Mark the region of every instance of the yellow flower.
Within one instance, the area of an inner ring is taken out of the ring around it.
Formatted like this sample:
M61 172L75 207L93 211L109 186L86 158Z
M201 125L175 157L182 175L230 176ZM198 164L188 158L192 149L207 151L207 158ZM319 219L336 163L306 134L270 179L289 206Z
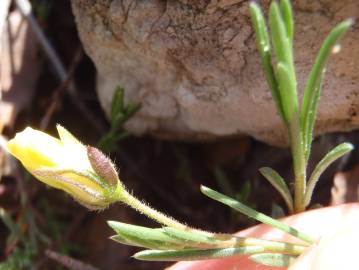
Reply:
M120 194L123 190L123 186L119 180L115 169L110 160L97 149L92 147L86 147L64 128L58 125L57 128L60 140L43 132L28 127L23 131L16 134L15 138L9 141L7 145L8 151L18 159L31 174L41 181L52 187L63 190L70 194L78 201L85 206L91 209L102 209L118 199Z

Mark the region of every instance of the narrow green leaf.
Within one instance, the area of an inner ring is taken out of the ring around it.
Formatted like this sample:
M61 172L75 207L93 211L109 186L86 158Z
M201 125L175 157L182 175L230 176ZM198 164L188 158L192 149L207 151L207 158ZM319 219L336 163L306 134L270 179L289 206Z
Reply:
M258 253L260 254L255 254L250 256L249 259L263 265L274 267L288 267L296 260L297 256L290 255L277 253Z
M291 5L289 0L281 0L280 5L280 7L287 34L287 36L291 43L293 43L293 37L294 27L292 10Z
M296 78L293 59L293 55L291 42L287 35L287 30L278 4L276 1L272 1L269 11L269 18L273 47L276 54L277 62L276 76L278 84L279 93L285 118L287 121L288 126L293 126L293 121L296 122L294 118L299 117L299 113L297 91ZM290 143L298 143L293 141Z
M288 120L288 124L289 142L291 147L295 179L295 188L294 211L300 211L303 207L303 198L305 190L305 174L306 170L305 165L304 152L302 132L300 126L300 115L298 103L298 98L296 88L296 81L294 73L290 66L292 64L286 64L282 62L277 64L277 76L279 84L279 87L283 103L283 109Z
M279 62L277 65L277 77L282 104L283 110L290 125L297 121L299 126L299 110L297 93L296 88L296 80L295 76L291 70L290 64L287 64L283 62Z
M315 241L311 237L299 231L294 228L284 224L266 215L248 207L232 198L204 186L201 186L201 190L203 194L232 208L248 216L249 217L257 220L272 227L276 228L308 243L312 243Z
M272 202L271 213L270 211L270 216L275 219L279 219L285 217L286 215L285 211L282 206L281 206L278 204L274 202Z
M141 244L141 245L135 242L130 241L128 238L123 237L119 235L114 235L110 237L108 237L112 240L122 244L132 246L145 247L147 246L145 246ZM149 246L148 248L150 248Z
M336 160L344 155L353 149L354 147L352 144L348 143L342 143L333 149L318 163L309 179L307 189L305 196L305 206L308 206L311 200L311 199L315 186L318 181L320 176L324 170Z
M150 241L146 241L142 239L138 238L135 238L128 236L115 235L110 237L110 239L122 244L132 246L143 247L153 249L162 249L162 247L166 245L166 243L162 243ZM165 248L168 249L168 248L169 247Z
M318 86L327 60L333 48L342 36L348 31L350 27L353 23L353 19L348 19L335 26L331 31L327 37L324 41L320 49L314 64L309 75L304 92L301 111L301 126L304 131L304 143L308 144L309 138L308 140L309 132L313 132L310 128L312 115L310 116L311 112L316 112L313 108L317 106L314 101L318 95L317 92L321 90Z
M258 45L259 50L264 54L264 53L268 53L270 50L270 42L268 33L263 14L260 7L259 7L257 3L253 2L251 2L249 7L250 9L251 17L253 26L257 37Z
M315 89L315 94L312 101L311 102L308 113L307 117L306 124L302 129L303 142L304 146L305 161L308 162L311 150L311 146L313 138L313 134L315 123L317 113L317 109L321 92L323 82L324 78L325 70L323 70L319 83L316 90Z
M133 116L135 114L141 109L142 105L141 103L131 102L127 105L126 110L126 120L127 120Z
M159 261L188 261L199 260L212 259L232 256L237 255L250 254L264 252L265 248L261 246L251 246L247 247L234 248L214 249L205 250L197 249L186 249L177 251L175 250L147 250L136 253L133 257L140 260Z
M112 99L111 116L111 122L113 122L116 116L119 112L123 111L124 107L124 90L122 87L118 87L115 91L115 92Z
M273 47L277 58L277 62L281 62L287 64L292 63L292 52L291 43L287 35L287 30L285 25L283 19L278 3L276 1L272 1L270 5L269 12L269 19L272 41Z
M205 244L209 246L213 246L221 242L223 242L219 240L214 238L207 235L203 235L198 232L193 232L189 231L181 230L171 227L164 227L163 229L165 233L169 235L170 237L175 238L181 241L187 242L191 242L197 244ZM190 245L192 244L187 244Z
M277 76L281 95L283 102L283 108L288 120L288 124L289 142L291 147L295 177L294 206L294 211L299 211L303 210L303 197L305 192L306 178L305 174L306 172L306 166L305 162L303 138L300 123L300 115L298 103L298 98L296 88L296 82L294 70L291 70L291 64L286 64L282 62L277 64Z
M164 248L171 246L176 246L183 247L182 241L172 237L165 233L162 229L156 228L154 229L125 223L112 221L108 221L109 226L121 237L130 242L133 242L145 247L149 246L150 247L157 247L157 249Z
M183 244L179 244L175 243L165 242L154 240L145 240L141 238L135 237L128 235L123 234L120 234L112 236L109 238L121 244L132 246L142 247L150 249L162 250L166 250L170 249L173 250L177 250L185 248L185 243Z
M256 41L257 47L261 57L262 64L265 74L267 82L271 90L272 96L278 111L281 117L285 123L285 118L283 112L282 103L280 98L279 91L276 79L271 61L271 47L267 29L263 15L259 6L254 2L250 2L250 10L252 23L255 33L256 37Z
M259 168L260 173L274 186L281 195L283 198L291 214L293 211L293 199L288 187L284 180L277 172L272 169L268 167L264 167L260 169Z

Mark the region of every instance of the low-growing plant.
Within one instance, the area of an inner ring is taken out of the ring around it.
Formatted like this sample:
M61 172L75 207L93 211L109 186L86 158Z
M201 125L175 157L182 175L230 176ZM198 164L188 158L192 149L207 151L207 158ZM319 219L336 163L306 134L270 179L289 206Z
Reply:
M103 209L115 202L122 202L159 223L160 227L150 228L114 221L107 222L116 233L110 239L128 245L146 248L133 256L141 260L159 260L168 261L210 259L249 253L251 259L259 263L275 266L288 266L315 242L315 238L297 230L253 209L230 197L204 186L201 187L201 192L210 198L217 201L258 221L276 228L297 238L298 242L294 243L266 240L223 233L213 233L190 227L152 208L132 195L120 180L114 165L98 148L83 145L65 129L58 125L59 139L50 136L42 132L28 128L8 142L8 149L34 177L53 187L64 190L89 209ZM269 33L260 7L254 3L250 3L250 12L256 36L257 44L266 78L272 94L277 110L288 133L288 139L293 159L294 187L293 193L285 180L273 169L266 167L260 169L261 174L279 191L290 213L303 212L310 204L315 186L321 174L331 163L351 150L353 146L348 143L340 144L328 153L317 165L308 178L307 164L310 157L316 113L325 71L325 64L330 54L338 48L337 42L353 23L350 19L338 24L329 34L325 40L312 67L304 91L301 103L298 98L293 48L293 40L294 26L291 6L288 0L281 0L280 3L272 1L269 8ZM113 108L126 108L123 103L123 92L120 91L115 99ZM113 109L112 120L123 116ZM110 137L116 135L112 132Z

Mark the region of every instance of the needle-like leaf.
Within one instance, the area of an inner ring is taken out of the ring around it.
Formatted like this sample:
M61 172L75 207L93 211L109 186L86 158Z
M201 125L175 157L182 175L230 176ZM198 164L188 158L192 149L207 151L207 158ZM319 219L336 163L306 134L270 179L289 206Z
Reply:
M326 62L335 45L336 45L338 41L350 27L353 23L353 19L348 19L336 25L331 31L323 43L313 66L310 73L304 92L301 111L301 125L303 132L303 136L304 138L303 143L305 143L305 149L309 149L311 142L311 135L312 131L311 126L313 115L316 111L315 108L317 107L318 97L319 96L318 91L320 91L319 82L321 79Z
M209 247L213 246L212 247L221 242L220 240L214 238L207 235L200 234L198 231L194 232L182 230L170 227L164 227L163 229L165 233L169 235L171 237L187 243L192 246L194 246L189 243L197 244L201 244L200 245L202 248L205 244L209 249Z
M190 261L197 260L212 259L232 256L237 255L260 253L265 252L265 247L261 246L251 246L247 247L234 248L214 249L206 250L196 249L172 250L146 250L138 252L133 257L140 260L159 261Z
M311 244L315 241L311 237L299 231L294 228L284 224L276 220L245 205L239 202L234 199L227 196L202 185L201 190L203 194L230 207L252 218L270 226L278 229L293 236L306 242Z
M170 236L166 233L160 228L156 228L154 229L125 223L112 221L108 221L109 226L121 237L114 239L119 241L122 239L126 240L129 242L135 243L139 246L160 249L168 249L169 246L174 247L174 246L183 247L183 241L177 239Z
M287 35L287 30L278 4L276 1L272 1L270 5L269 12L269 21L271 33L273 47L276 55L277 61L288 64L292 62L292 52L291 43Z
M283 198L291 214L293 211L293 199L288 187L284 180L277 172L272 169L268 167L264 167L260 169L259 168L260 173L274 186L281 195Z
M296 80L295 75L291 67L291 63L279 62L277 65L277 79L282 103L283 110L289 123L289 129L297 120L299 126L299 110L297 93L296 86Z
M292 9L289 0L281 0L280 5L280 7L284 23L286 28L287 36L292 45L293 42L293 37L294 27Z
M303 143L304 149L305 161L308 162L311 150L311 146L313 138L313 135L316 117L317 113L317 109L320 96L325 73L325 69L324 69L321 75L321 77L318 83L317 88L315 91L315 96L314 94L313 99L309 108L309 109L305 126L305 127L300 128L302 129Z
M293 59L291 41L287 35L287 31L285 23L283 20L282 14L278 4L276 1L272 1L269 10L269 22L273 47L276 57L277 64L276 77L278 84L279 93L281 104L286 121L289 126L295 117L298 117L293 113L298 110L298 101L296 89L296 80Z
M278 111L280 115L284 122L286 122L285 117L283 112L282 103L279 92L278 85L276 79L271 61L272 56L271 55L271 46L269 37L267 29L263 15L259 6L254 2L250 2L250 10L252 22L254 29L256 37L256 42L258 50L260 54L261 59L267 82L271 90L272 96Z
M307 188L304 201L306 207L307 206L308 206L311 200L312 195L316 184L317 183L322 172L336 160L344 155L353 149L354 147L352 144L348 143L342 143L333 149L318 163L309 179Z
M166 245L163 245L159 246L158 242L154 243L155 242L143 240L139 238L134 238L129 236L113 235L115 236L111 236L110 239L122 244L132 246L142 247L152 249L162 249L160 248ZM168 249L169 247L165 248Z
M112 99L111 116L111 121L114 122L115 120L116 115L124 109L124 90L122 87L118 87L115 91L115 92Z

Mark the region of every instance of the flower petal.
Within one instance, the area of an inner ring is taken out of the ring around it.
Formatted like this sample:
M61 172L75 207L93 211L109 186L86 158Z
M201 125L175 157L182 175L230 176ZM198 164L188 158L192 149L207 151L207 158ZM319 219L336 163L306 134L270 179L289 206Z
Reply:
M22 162L25 168L31 171L43 166L50 167L54 167L58 165L59 159L58 157L63 154L63 149L60 141L57 139L47 134L37 130L28 127L22 132L16 134L15 138L14 138L8 142L7 147L9 152Z
M63 167L72 167L75 163L77 169L81 168L85 170L93 171L90 163L87 156L87 150L85 146L67 130L63 127L61 125L57 125L56 127L58 131L59 136L65 152L72 154L64 156L62 161Z

